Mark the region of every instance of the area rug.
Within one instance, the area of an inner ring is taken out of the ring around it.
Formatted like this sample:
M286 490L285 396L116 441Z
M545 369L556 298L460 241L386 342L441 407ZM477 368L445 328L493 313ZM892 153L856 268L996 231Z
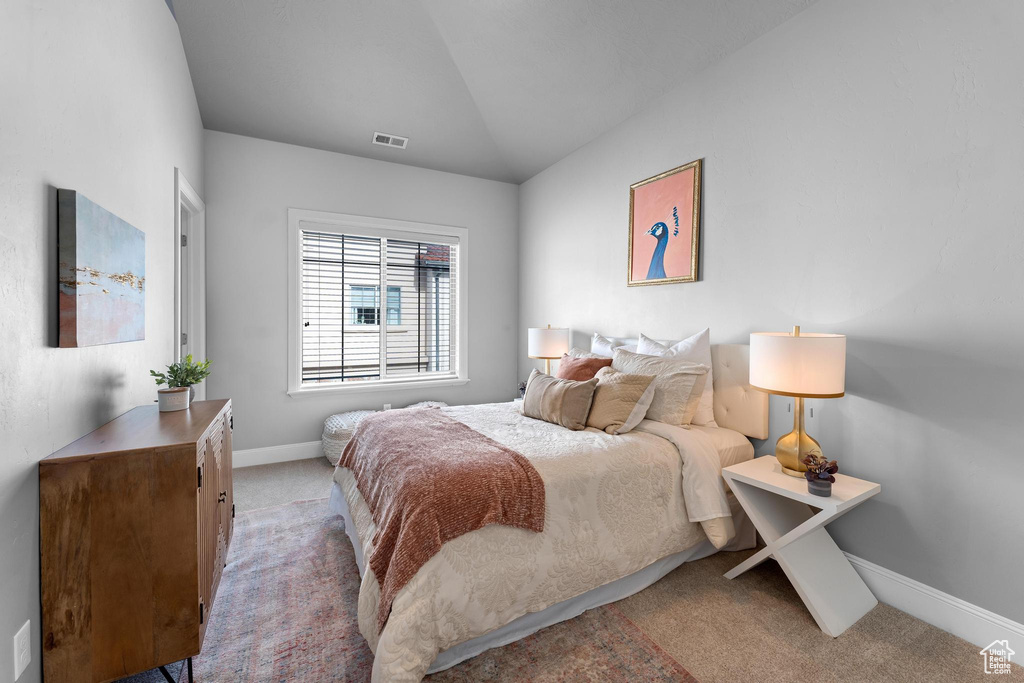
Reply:
M358 571L342 519L328 512L326 499L299 502L240 514L236 520L234 535L201 654L194 660L196 681L369 681L374 657L357 629ZM452 668L426 678L433 683L456 681L696 681L693 677L614 606L608 604L504 647L493 649ZM156 671L129 679L136 683L164 680ZM177 674L178 666L167 668Z

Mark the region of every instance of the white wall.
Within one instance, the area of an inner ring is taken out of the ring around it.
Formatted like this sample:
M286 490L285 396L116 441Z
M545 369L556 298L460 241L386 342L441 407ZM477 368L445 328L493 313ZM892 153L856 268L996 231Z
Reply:
M132 407L155 400L155 386L147 371L172 361L174 167L181 167L193 185L202 190L202 126L176 24L163 1L105 0L100 11L94 3L5 0L0 5L0 350L0 621L0 680L11 680L13 671L11 638L26 619L32 618L32 665L18 682L41 680L39 604L38 489L37 461ZM56 188L74 188L146 233L146 341L76 349L56 349Z
M217 132L207 131L205 149L207 194L208 345L212 374L208 382L208 397L231 397L235 421L234 444L237 450L318 441L325 416L354 408L381 408L385 402L396 408L429 398L455 404L509 400L516 394L516 366L500 360L515 357L517 334L517 186ZM469 384L464 386L309 397L287 396L287 208L299 208L465 227L469 229Z
M549 323L574 327L578 340L596 329L610 335L679 338L710 324L714 342L744 342L753 330L788 330L790 326L849 335L847 397L817 404L815 433L844 472L883 483L882 494L832 527L842 549L1019 622L1024 620L1024 594L1018 580L1023 563L1024 469L1020 440L1024 354L1024 72L1020 38L1024 33L1024 5L1007 0L979 2L822 0L782 26L662 97L659 102L525 183L520 189L520 328ZM702 279L695 284L626 288L625 274L629 184L700 157L705 158ZM773 433L763 452L792 424L782 401L774 401ZM520 378L533 366L520 343Z

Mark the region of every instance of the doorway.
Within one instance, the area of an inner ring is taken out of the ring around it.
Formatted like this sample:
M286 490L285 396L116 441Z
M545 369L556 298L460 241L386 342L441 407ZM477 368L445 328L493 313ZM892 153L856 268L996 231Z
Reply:
M175 264L174 339L174 362L190 353L196 361L206 359L205 203L183 175L180 169L175 168L175 229L174 242ZM204 382L195 386L197 400L206 399L206 386Z

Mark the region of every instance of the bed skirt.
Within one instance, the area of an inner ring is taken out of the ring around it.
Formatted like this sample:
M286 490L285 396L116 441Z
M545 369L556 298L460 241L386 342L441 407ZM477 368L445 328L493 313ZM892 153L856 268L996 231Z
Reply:
M517 641L544 628L575 617L590 609L621 600L634 594L653 584L684 563L705 558L719 551L706 539L700 543L686 550L663 558L634 573L593 589L568 600L550 606L540 611L526 614L493 631L461 643L440 653L428 669L428 675L450 668L487 650ZM351 542L360 576L365 573L365 557L341 487L336 481L332 481L329 509L343 518L346 532ZM734 551L748 549L756 545L756 533L752 524L732 494L727 492L737 536L721 550Z

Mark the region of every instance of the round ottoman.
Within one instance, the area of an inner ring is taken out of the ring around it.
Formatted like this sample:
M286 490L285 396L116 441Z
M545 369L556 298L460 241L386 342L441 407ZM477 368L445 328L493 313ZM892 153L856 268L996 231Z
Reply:
M358 423L365 417L376 412L372 410L358 410L332 415L325 420L322 442L324 454L333 466L337 466L339 460L344 449L351 437Z

